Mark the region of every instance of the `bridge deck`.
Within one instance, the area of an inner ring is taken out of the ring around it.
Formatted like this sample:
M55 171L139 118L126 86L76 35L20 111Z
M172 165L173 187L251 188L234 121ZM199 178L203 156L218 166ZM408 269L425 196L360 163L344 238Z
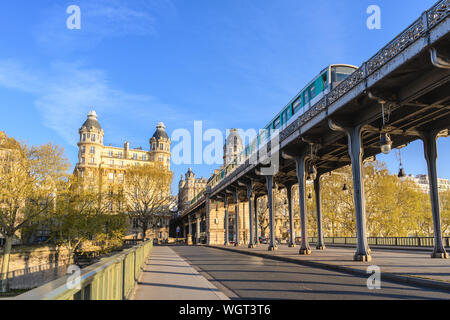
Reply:
M154 247L145 267L134 293L132 300L228 300L228 298L206 279L202 276L169 247L159 247Z
M384 275L386 279L390 276L391 280L420 284L425 284L433 287L445 289L450 291L450 261L445 259L430 259L430 253L421 251L395 251L379 249L373 249L372 255L373 259L371 262L353 262L354 248L335 248L327 247L325 251L315 250L312 246L312 255L304 256L298 254L299 248L290 248L286 245L279 245L277 251L269 253L267 245L261 245L249 250L245 245L238 247L210 246L227 250L236 250L243 253L254 254L270 258L278 257L282 259L295 260L297 263L322 267L360 274L366 274L368 266L373 265L380 267L382 280Z

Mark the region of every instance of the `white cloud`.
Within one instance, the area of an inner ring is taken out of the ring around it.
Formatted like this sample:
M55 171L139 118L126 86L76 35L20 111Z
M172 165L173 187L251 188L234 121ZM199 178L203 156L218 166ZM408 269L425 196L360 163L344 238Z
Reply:
M16 61L12 60L0 61L0 86L16 89L31 94L35 96L34 105L42 113L44 120L44 125L54 130L70 144L74 145L77 140L77 131L84 121L87 113L94 108L103 120L109 117L114 120L107 122L108 129L108 141L122 142L130 123L140 126L146 125L145 130L153 130L154 124L148 121L157 121L154 114L176 114L172 106L163 103L153 96L128 93L114 88L110 85L104 72L100 70L87 68L80 64L58 62L51 65L46 73L28 69Z
M174 12L174 7L169 0L160 1L152 0L135 0L131 1L117 0L77 0L75 4L81 8L81 30L68 30L66 27L66 20L69 16L66 12L67 3L61 3L53 6L43 11L44 15L41 22L34 31L34 35L38 44L46 50L58 52L64 51L64 52L82 49L91 49L98 44L104 39L128 36L157 36L157 24L158 18L171 12Z

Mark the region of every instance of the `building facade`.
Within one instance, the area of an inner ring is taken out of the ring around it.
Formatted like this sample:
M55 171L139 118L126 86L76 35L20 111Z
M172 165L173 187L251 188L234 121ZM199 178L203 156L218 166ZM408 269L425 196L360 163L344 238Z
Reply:
M146 165L159 165L160 169L170 171L171 145L171 141L165 130L164 123L157 124L156 130L149 142L149 149L145 150L141 148L131 148L129 142L125 142L123 147L104 146L104 138L105 134L98 120L98 117L95 111L90 111L86 120L79 130L78 155L78 162L75 167L74 173L83 176L92 176L97 173L109 186L123 184L128 168L135 166ZM130 237L139 238L152 236L165 241L169 236L169 223L171 216L170 214L161 214L157 222L157 229L150 230L150 234L142 235L138 227L138 221L134 218L130 218L130 228L128 234ZM111 204L111 212L119 210Z

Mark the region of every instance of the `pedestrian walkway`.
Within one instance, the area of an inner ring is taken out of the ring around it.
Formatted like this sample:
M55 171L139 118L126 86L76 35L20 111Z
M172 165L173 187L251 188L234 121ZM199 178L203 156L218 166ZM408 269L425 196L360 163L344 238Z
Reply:
M239 247L227 246L210 246L217 248L235 251L267 258L276 259L311 266L321 267L329 269L359 274L367 274L367 267L373 265L380 267L381 271L381 276L388 280L392 280L450 290L450 259L434 259L430 258L431 253L420 251L391 251L379 249L372 249L372 262L361 262L353 261L353 256L356 248L343 248L329 247L325 250L316 250L312 247L312 254L307 256L298 254L299 248L290 248L286 245L279 245L276 251L268 251L268 245L260 245L250 250L245 244Z
M132 300L228 300L228 297L221 292L169 247L161 246L155 246L146 264L134 293Z

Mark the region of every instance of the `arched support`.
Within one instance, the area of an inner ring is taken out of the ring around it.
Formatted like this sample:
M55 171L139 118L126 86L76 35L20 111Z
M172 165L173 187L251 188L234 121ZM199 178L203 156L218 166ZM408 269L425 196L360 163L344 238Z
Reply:
M303 255L307 255L311 254L311 250L309 245L307 229L306 198L306 191L305 193L306 185L305 173L306 165L306 155L304 155L295 157L296 165L297 179L298 177L299 195L300 216L301 226L301 244L299 254Z
M354 261L371 261L372 259L367 239L365 205L364 179L362 162L363 160L363 148L362 137L363 125L359 125L354 127L342 127L330 119L329 124L330 129L337 131L341 131L346 133L348 138L349 152L351 160L354 191L354 199L357 235L357 250L354 256Z
M437 144L438 132L421 132L421 136L424 146L424 152L428 169L428 175L430 190L431 205L434 231L434 249L431 257L436 258L447 259L449 256L445 249L443 242L442 235L441 218L439 202L439 194L437 176Z
M277 247L275 243L274 221L273 202L273 176L269 175L265 176L266 180L267 190L268 201L269 211L269 226L270 230L269 241L269 245L268 249L269 251L273 251L277 250Z
M288 204L289 222L289 242L288 246L291 247L296 247L295 243L294 226L294 216L292 202L292 189L293 185L291 184L286 185L287 200Z
M317 221L318 240L316 249L320 250L324 250L326 249L323 237L322 219L321 210L322 209L321 202L321 192L320 188L321 186L320 182L322 174L317 174L316 178L314 181L314 188L316 201L316 205Z

